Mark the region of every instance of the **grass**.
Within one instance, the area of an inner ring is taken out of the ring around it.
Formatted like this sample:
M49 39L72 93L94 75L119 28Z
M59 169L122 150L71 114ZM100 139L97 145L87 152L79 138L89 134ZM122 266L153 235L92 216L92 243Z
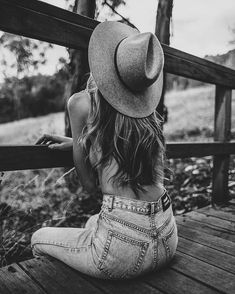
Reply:
M168 92L165 99L165 103L168 108L169 117L168 121L164 126L165 135L168 141L182 140L186 141L190 140L191 141L213 141L214 117L215 86L208 86L206 87L201 87L184 90ZM232 116L231 127L233 138L235 133L235 91L233 91L232 100Z
M64 175L66 171L62 168L33 170L6 172L0 182L0 266L32 257L30 246L30 239L33 232L43 226L83 226L90 215L98 212L100 208L101 195L95 198L81 193L72 187L68 188ZM202 141L212 140L213 131L214 87L206 87L168 93L166 97L166 103L169 113L168 123L163 127L167 140ZM166 186L169 191L173 201L173 208L176 215L206 205L210 202L211 190L211 175L212 161L209 157L200 159L193 158L181 160L168 160L168 168L166 172ZM62 112L41 117L26 119L0 125L0 144L34 144L37 138L44 133L53 133L64 134L64 116ZM230 192L233 196L235 166L232 158L230 172ZM74 173L70 173L67 177L76 177ZM233 116L232 127L235 128L235 120Z

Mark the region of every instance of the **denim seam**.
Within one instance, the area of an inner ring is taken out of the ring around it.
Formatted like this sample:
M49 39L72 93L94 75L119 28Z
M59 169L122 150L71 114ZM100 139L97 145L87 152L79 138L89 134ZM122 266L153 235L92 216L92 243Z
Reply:
M170 248L168 242L169 239L173 234L175 230L175 226L173 223L173 226L170 231L165 238L164 236L163 239L163 243L166 251L167 257L168 260L170 257Z
M45 241L38 241L35 243L31 245L31 249L32 248L36 245L38 244L49 245L60 247L72 249L77 250L81 251L79 250L86 249L86 251L88 247L91 247L91 245L87 245L86 247L72 247L63 243L59 242L56 242L48 240L43 240Z
M159 228L153 231L153 229L147 229L136 226L136 225L126 221L120 219L114 216L111 216L107 214L104 212L102 212L101 215L101 217L103 217L107 219L115 221L123 225L145 234L149 237L158 237L169 223L170 223L171 217L169 217L163 225Z
M149 245L148 242L140 241L134 239L116 232L109 230L108 233L108 235L102 256L100 261L98 267L101 271L108 275L110 279L111 278L114 279L113 275L106 269L102 268L103 265L108 254L110 245L113 237L115 237L123 241L132 245L136 245L140 247L141 249L139 256L133 269L132 273L136 273L143 261L143 259L147 251ZM129 273L125 273L119 277L121 278L125 278L127 274L127 276L131 274Z
M157 265L158 257L158 243L156 238L154 238L153 241L153 251L154 259L153 257L154 267L158 266ZM156 236L158 236L159 235L157 231L155 223L154 214L151 214L149 218L150 222L151 229L154 231Z

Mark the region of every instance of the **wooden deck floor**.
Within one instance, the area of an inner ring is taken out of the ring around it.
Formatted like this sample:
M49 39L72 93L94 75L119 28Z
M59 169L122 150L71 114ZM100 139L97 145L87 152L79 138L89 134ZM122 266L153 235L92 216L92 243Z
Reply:
M169 268L131 281L103 281L91 278L77 272L60 262L54 259L40 258L13 264L4 268L0 269L0 293L28 293L32 294L43 293L51 294L98 293L118 293L122 294L126 293L130 294L139 293L169 293L180 294L185 293L196 294L203 293L207 294L214 293L235 293L235 200L232 200L228 206L218 210L208 207L177 217L178 228L179 232L179 243L177 253Z

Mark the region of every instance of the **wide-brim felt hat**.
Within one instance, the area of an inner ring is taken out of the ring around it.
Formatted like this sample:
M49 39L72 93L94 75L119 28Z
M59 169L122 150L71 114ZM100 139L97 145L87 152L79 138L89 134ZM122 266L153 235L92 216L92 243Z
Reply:
M98 25L93 32L90 39L88 49L88 57L90 70L98 88L104 98L109 104L119 112L127 116L135 118L141 118L146 117L154 112L159 102L162 93L163 77L164 56L162 48L156 36L151 33L141 33L136 29L119 22L107 21Z

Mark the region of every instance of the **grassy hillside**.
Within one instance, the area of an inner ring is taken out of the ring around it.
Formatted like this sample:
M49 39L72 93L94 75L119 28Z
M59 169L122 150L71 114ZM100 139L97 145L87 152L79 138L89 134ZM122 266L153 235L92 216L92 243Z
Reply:
M164 126L165 134L168 140L187 140L194 141L198 140L203 141L209 141L213 140L214 116L214 108L215 86L210 86L204 87L193 88L185 90L168 92L166 96L166 100L165 102L168 109L168 122ZM232 133L235 133L235 91L233 91L232 100Z
M168 108L168 121L164 126L164 130L167 140L205 140L203 141L212 140L214 111L214 101L215 87L212 86L205 87L193 88L185 90L168 92L166 95L165 103ZM64 114L62 112L35 118L29 118L4 124L0 124L0 144L33 144L40 135L46 132L53 133L64 134ZM235 132L235 93L233 93L232 114L232 131Z
M52 132L62 134L64 133L64 112L55 113L35 118L28 118L17 121L1 124L0 125L0 144L34 144L37 138L44 133Z

